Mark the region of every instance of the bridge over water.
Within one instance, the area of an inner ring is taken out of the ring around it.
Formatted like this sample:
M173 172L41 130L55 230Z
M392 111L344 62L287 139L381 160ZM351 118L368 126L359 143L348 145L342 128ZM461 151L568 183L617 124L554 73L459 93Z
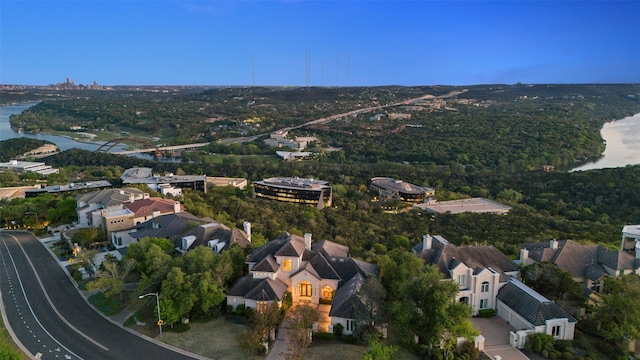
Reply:
M178 145L147 148L123 151L114 152L114 154L123 155L127 155L141 153L150 153L161 152L161 153L174 151L179 150L189 150L207 146L211 143L194 143L192 144Z

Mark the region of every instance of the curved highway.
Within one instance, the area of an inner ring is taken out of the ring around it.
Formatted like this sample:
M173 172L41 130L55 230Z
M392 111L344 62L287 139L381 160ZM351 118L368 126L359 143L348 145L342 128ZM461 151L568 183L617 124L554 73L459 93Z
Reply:
M109 321L95 311L79 293L63 270L42 243L29 232L0 230L0 288L7 324L19 340L25 350L36 358L49 359L181 359L203 358L142 337Z

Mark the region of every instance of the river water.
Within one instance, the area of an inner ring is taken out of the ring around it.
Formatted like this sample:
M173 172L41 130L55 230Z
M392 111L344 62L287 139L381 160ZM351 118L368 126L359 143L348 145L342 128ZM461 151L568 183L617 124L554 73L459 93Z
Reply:
M635 165L640 164L640 113L633 116L627 117L623 119L606 123L601 130L601 134L606 142L606 147L602 157L594 162L588 163L574 169L571 171L576 171L607 168L623 167L629 165Z
M22 104L10 105L0 107L0 141L16 138L25 137L48 141L56 144L61 151L77 148L90 151L95 151L105 142L81 142L67 137L40 133L36 134L18 132L12 129L10 125L10 116L14 114L19 114L37 103L26 103ZM145 154L130 155L143 159L150 160L157 160L169 162L180 162L180 159L174 158L164 158L156 159L153 155ZM110 152L122 151L124 145L120 144L111 149Z
M572 170L573 171L618 167L640 164L640 113L620 120L605 123L600 133L607 143L603 156L597 161L585 164ZM0 141L18 137L26 137L49 141L57 145L61 151L76 148L92 151L97 150L101 143L80 142L70 138L46 134L31 134L14 131L10 125L10 115L19 114L36 103L27 103L0 107ZM137 154L136 157L153 160L154 156L146 154ZM122 151L122 145L118 145L110 151ZM177 159L166 158L161 160L168 161L176 161Z

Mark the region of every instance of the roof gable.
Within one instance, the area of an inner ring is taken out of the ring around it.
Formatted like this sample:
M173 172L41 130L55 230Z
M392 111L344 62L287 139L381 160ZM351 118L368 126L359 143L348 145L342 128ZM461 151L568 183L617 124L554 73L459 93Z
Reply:
M360 308L365 308L357 294L361 288L365 281L365 279L361 274L357 273L335 292L329 316L334 317L346 318L351 319L355 318Z
M567 318L569 322L576 322L578 321L555 303L547 299L518 280L510 279L498 292L497 299L502 302L521 316L528 322L535 326L545 325L546 320Z

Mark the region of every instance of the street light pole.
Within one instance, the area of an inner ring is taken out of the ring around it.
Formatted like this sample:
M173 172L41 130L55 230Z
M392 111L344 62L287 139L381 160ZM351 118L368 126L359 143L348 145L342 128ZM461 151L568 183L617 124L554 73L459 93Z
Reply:
M156 291L155 293L149 293L142 295L139 296L139 299L141 299L148 296L156 296L157 308L158 322L157 322L159 329L160 336L162 339L162 325L163 321L161 319L159 303L159 295Z
M36 219L36 228L38 227L39 223L38 219L38 215L37 212L28 211L24 213L27 214L34 214Z

